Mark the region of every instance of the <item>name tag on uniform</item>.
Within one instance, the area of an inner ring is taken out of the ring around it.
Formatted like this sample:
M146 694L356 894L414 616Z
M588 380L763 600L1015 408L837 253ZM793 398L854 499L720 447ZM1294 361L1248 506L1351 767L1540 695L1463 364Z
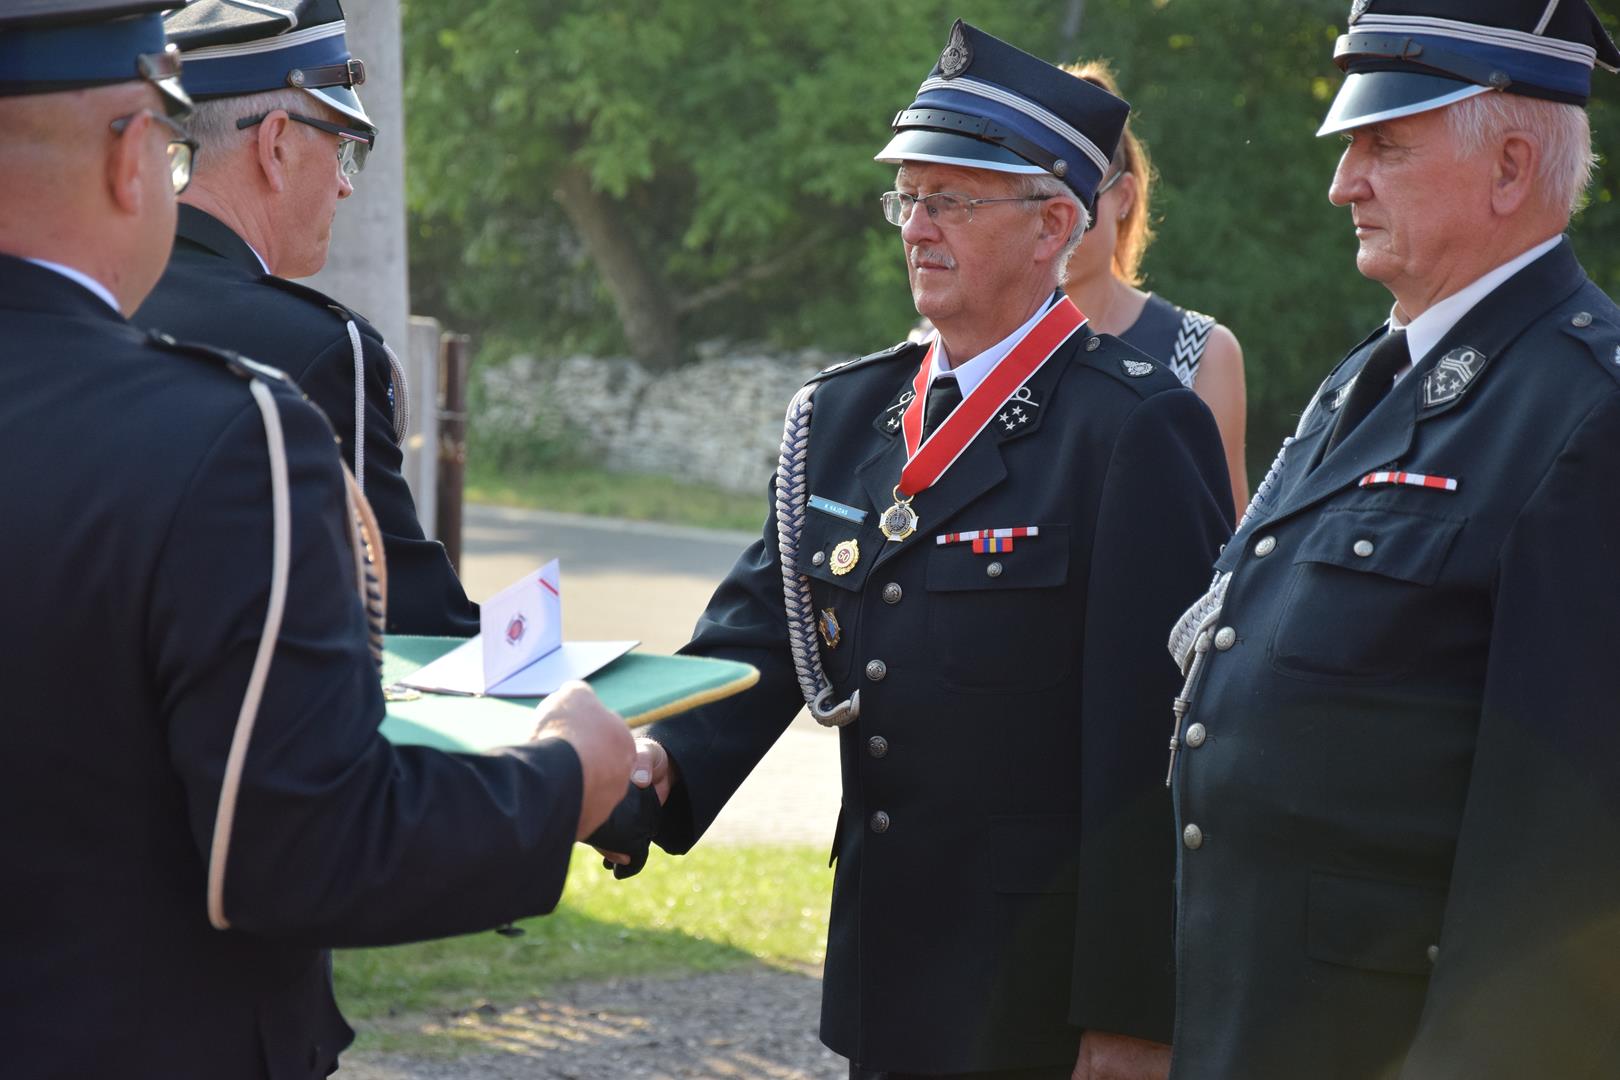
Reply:
M811 508L849 522L856 524L863 524L867 517L867 512L817 495L810 495L809 504Z

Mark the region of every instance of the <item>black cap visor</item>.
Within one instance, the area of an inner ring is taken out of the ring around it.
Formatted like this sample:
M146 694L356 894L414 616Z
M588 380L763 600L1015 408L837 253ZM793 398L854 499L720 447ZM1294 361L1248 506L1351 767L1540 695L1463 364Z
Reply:
M890 164L899 164L905 161L925 162L1011 173L1030 174L1044 174L1048 172L999 145L964 135L927 129L913 128L898 131L874 160Z
M1348 74L1333 102L1327 116L1317 134L1322 136L1439 108L1478 94L1490 92L1490 88L1447 77L1407 71L1367 71Z

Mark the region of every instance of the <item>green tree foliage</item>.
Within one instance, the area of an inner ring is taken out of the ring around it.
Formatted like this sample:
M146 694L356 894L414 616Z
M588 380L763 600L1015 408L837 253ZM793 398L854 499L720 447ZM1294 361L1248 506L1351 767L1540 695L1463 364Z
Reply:
M641 254L688 342L717 337L868 352L898 338L912 320L897 236L879 217L876 198L893 174L870 160L932 62L957 15L1056 63L1096 55L1112 58L1162 175L1154 210L1160 236L1145 261L1150 287L1227 322L1245 345L1250 390L1251 468L1260 472L1327 370L1388 313L1388 293L1356 274L1350 216L1325 198L1341 142L1314 133L1341 79L1330 58L1349 6L1342 0L1087 0L1078 37L1061 35L1071 3L820 0L814 5L758 0L488 0L466 5L405 0L413 281L417 309L544 354L578 348L623 352L629 344L596 258L555 196L563 179L582 174ZM1620 286L1620 174L1605 172L1571 231L1589 271L1612 293ZM1620 145L1620 82L1599 71L1592 117L1598 149Z

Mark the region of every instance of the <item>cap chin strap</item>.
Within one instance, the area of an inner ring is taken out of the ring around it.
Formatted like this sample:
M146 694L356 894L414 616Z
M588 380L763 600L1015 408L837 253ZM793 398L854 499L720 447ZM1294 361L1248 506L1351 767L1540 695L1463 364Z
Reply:
M1401 62L1428 69L1434 73L1501 90L1511 86L1513 81L1509 74L1497 66L1460 53L1421 43L1407 35L1382 33L1371 31L1353 31L1338 37L1333 60L1343 70L1350 60L1370 58Z

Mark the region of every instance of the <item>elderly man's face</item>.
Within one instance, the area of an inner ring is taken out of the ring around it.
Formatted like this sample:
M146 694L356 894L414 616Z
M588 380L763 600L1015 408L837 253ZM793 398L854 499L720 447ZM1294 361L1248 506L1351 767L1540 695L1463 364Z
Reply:
M1033 246L1041 228L1039 216L1028 212L1029 203L1007 202L974 207L971 221L944 225L919 208L901 229L912 295L918 312L937 323L959 320L970 324L981 318L993 324L1016 305L1011 295L1027 287ZM986 170L925 163L906 163L896 178L897 191L920 196L946 191L972 198L1004 198L1015 194L1014 183L1006 174Z
M1442 110L1431 111L1354 129L1346 137L1348 143L1332 181L1328 198L1336 205L1350 207L1358 241L1357 266L1361 273L1386 285L1409 312L1414 303L1420 310L1468 281L1453 281L1452 267L1464 261L1460 255L1479 243L1478 230L1490 226L1490 160L1483 154L1461 159Z
M291 159L289 208L291 215L284 232L287 241L284 265L277 268L279 276L294 278L312 276L326 263L337 202L353 194L352 182L342 172L337 158L338 136L297 123L289 128ZM320 118L337 122L338 118L320 109Z

